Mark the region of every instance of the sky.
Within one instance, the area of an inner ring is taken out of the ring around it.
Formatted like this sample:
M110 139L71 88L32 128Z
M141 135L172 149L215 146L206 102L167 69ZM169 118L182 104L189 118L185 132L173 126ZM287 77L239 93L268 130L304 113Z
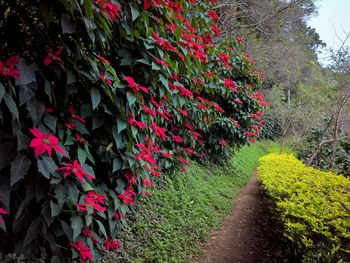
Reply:
M316 29L316 32L320 35L320 39L327 44L327 49L332 48L336 50L341 46L341 43L346 39L346 35L350 33L350 0L317 0L315 5L319 7L318 12L318 16L312 17L308 23L308 25ZM323 53L319 54L319 61L323 64L327 64L327 58L330 54L323 50ZM350 43L350 37L346 43L349 47Z

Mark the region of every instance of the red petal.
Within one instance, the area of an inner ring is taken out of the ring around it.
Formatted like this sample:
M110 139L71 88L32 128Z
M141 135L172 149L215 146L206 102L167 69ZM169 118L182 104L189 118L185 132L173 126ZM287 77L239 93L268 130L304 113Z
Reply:
M46 56L44 60L44 64L47 66L48 65L52 62L52 60L51 56L47 55L49 56Z
M45 146L42 144L38 145L38 146L34 148L34 153L38 156L42 154L46 151Z
M19 55L15 55L17 56L14 56L8 59L5 64L7 66L13 66L17 63L19 59Z
M67 157L66 155L61 148L57 145L53 144L54 145L51 145L53 149L59 152L64 156Z
M62 50L62 48L59 48L54 55L55 56L57 56L61 54Z

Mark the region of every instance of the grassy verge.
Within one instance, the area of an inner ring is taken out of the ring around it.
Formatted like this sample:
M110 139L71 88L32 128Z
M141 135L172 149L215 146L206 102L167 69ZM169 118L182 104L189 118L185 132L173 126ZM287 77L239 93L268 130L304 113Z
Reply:
M129 227L125 227L118 240L123 244L123 248L107 262L131 262L190 262L189 256L199 252L196 245L204 240L208 235L207 230L219 225L224 214L228 214L233 206L233 200L239 192L240 187L244 186L257 166L259 157L265 155L271 143L263 143L259 142L249 147L245 147L224 167L213 167L209 169L194 163L186 173L179 173L172 175L165 175L159 178L156 182L157 187L150 192L152 196L140 202L128 213Z

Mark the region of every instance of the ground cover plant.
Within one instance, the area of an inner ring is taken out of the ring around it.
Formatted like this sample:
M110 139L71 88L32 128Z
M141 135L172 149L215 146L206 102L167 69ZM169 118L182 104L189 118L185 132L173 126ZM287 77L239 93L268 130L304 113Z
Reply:
M251 146L245 146L223 166L214 166L210 168L195 163L184 173L166 174L155 181L156 187L150 191L152 197L139 203L129 211L128 224L120 233L120 241L127 246L116 253L111 253L104 258L108 263L114 260L120 262L190 262L190 255L194 255L200 251L198 246L208 235L208 229L218 226L224 215L230 213L234 203L233 199L239 192L239 188L244 186L257 166L259 158L267 153L267 149L272 143L264 143L259 142Z
M149 193L147 187L152 186L152 176L158 176L166 170L179 169L185 172L191 157L197 160L223 162L231 155L227 145L238 147L255 141L263 124L262 116L267 104L257 90L263 79L261 73L254 71L254 61L240 50L243 40L237 37L215 41L220 32L216 24L218 18L212 8L216 1L179 1L147 0L143 1L75 0L27 1L1 1L0 13L4 15L1 21L0 36L0 166L0 260L9 260L8 253L13 253L27 260L38 257L53 262L69 262L73 259L84 261L97 258L106 251L119 249L118 230L127 217L128 207Z
M341 175L336 175L318 170L311 167L307 167L299 160L292 155L286 155L270 154L259 159L261 164L258 168L258 176L267 192L276 202L277 208L280 213L282 221L285 227L285 235L295 244L297 256L303 259L303 262L348 262L350 258L350 249L349 245L350 233L350 218L349 214L350 202L350 180Z

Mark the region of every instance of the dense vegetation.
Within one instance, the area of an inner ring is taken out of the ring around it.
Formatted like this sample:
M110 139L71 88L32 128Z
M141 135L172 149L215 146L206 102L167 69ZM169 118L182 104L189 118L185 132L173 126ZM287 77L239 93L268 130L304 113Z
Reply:
M254 70L254 61L239 49L244 41L238 37L216 40L221 33L216 24L218 19L212 8L216 1L181 1L157 0L147 1L73 0L29 1L0 1L0 13L4 14L0 29L0 118L1 124L0 135L0 261L10 252L27 259L39 257L52 262L66 262L76 258L84 261L95 258L109 250L116 250L120 245L117 239L119 229L128 213L128 207L144 196L149 194L148 187L152 186L152 176L158 176L166 170L181 169L184 173L192 158L204 162L213 161L223 164L232 153L227 146L237 147L254 142L259 136L263 125L262 115L267 105L258 89L263 80L262 74Z
M302 258L304 262L347 262L350 258L350 218L349 214L350 204L350 181L345 177L324 172L315 169L311 167L307 167L292 155L270 154L259 159L261 164L258 168L258 176L267 192L275 201L281 216L281 220L285 227L285 235L294 242L298 256Z
M198 243L203 241L208 235L207 230L216 226L221 222L223 215L229 213L234 203L233 199L239 192L239 188L245 185L253 171L257 167L259 158L267 153L268 148L274 146L278 151L279 146L268 142L259 143L250 146L246 146L223 166L214 166L210 168L194 163L186 173L166 174L156 180L154 189L150 190L151 196L148 200L143 201L131 209L127 220L129 224L120 233L119 240L126 246L104 258L117 259L121 262L190 262L189 256L199 252Z

